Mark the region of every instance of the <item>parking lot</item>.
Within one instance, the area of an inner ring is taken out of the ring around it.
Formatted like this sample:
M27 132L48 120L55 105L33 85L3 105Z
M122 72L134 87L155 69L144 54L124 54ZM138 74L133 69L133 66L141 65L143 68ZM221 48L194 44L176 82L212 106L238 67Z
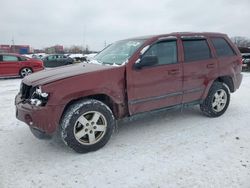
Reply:
M250 73L244 73L243 83L238 91L232 95L230 107L222 117L212 119L203 116L198 107L186 109L182 112L176 111L169 111L156 114L146 114L130 120L126 119L120 122L118 129L105 147L95 152L84 154L78 154L70 150L57 140L42 141L34 138L25 124L15 119L14 98L19 89L20 79L8 79L0 80L0 139L0 188L58 187L165 187L239 187L250 188L250 182L250 110Z

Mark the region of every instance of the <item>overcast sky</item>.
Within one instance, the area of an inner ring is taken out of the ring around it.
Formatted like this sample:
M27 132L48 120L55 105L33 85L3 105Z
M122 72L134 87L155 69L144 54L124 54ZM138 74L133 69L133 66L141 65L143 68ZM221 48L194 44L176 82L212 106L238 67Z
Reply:
M41 48L57 44L61 44L65 46L76 45L84 45L88 44L91 50L99 50L103 48L106 40L107 44L120 39L144 35L158 34L181 31L207 31L222 32L226 33L230 36L244 36L250 38L250 26L249 22L250 14L250 0L152 0L125 0L121 1L117 0L0 0L1 9L0 14L0 44L11 44L12 38L16 44L28 44L36 48Z

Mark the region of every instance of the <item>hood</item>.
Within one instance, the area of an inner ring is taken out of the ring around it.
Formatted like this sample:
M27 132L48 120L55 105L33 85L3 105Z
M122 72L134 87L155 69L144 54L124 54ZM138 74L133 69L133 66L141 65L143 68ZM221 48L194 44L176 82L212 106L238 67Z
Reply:
M71 65L48 69L34 73L24 78L23 81L25 84L34 86L47 84L52 82L71 77L87 73L98 71L115 68L116 67L111 66L95 64L80 63L78 64Z

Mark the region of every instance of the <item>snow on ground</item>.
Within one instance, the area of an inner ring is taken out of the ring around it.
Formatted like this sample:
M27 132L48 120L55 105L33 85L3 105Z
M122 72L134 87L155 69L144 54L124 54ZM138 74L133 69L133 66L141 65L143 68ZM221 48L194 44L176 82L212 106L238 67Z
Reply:
M213 119L203 116L197 107L186 109L182 113L178 111L164 112L157 114L148 114L133 120L125 120L119 123L119 128L105 147L98 151L86 154L78 154L72 151L56 140L42 141L34 138L25 124L15 119L14 97L19 88L20 79L0 80L0 184L0 188L67 187L113 187L117 188L132 187L152 188L157 187L237 187L250 188L250 182L250 74L245 73L241 88L232 97L231 103L226 113L221 117Z

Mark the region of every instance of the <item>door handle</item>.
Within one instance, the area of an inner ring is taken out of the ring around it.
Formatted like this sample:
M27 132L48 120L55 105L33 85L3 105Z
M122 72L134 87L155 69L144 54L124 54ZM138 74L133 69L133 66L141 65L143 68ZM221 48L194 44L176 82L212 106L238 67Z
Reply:
M180 73L179 69L172 69L174 70L169 70L168 73L170 75L176 75Z
M214 68L215 68L215 64L213 63L209 64L207 64L207 68L211 69Z

